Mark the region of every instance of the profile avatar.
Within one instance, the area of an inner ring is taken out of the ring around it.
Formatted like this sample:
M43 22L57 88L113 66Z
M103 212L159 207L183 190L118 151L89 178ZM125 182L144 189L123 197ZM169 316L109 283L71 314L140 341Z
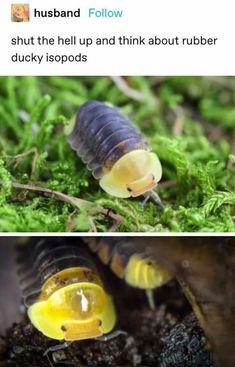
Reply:
M11 7L11 21L14 22L29 22L29 4L12 4Z

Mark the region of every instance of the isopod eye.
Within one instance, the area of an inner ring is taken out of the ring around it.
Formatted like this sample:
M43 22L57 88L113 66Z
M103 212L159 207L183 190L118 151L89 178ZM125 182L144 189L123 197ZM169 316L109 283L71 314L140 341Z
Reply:
M127 188L128 192L132 192L132 191L127 185Z

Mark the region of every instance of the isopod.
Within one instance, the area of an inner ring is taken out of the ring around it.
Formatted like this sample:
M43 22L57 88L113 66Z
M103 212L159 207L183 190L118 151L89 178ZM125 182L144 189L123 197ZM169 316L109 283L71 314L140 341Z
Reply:
M58 340L72 341L100 337L108 333L114 328L116 320L116 315L113 302L111 297L106 291L102 281L93 264L90 253L81 241L75 243L71 241L67 245L65 240L48 238L39 240L36 244L32 242L26 246L21 257L25 264L21 268L21 282L23 290L23 297L27 310L29 318L34 326L46 336ZM30 254L28 260L24 259Z
M96 253L104 264L109 264L112 271L120 278L125 280L130 285L137 288L144 289L147 293L148 298L151 308L154 308L154 303L152 295L152 290L165 284L172 278L172 274L157 262L149 252L145 243L140 244L130 238L126 238L104 237L100 238L96 237L87 237L83 239L92 251Z
M104 191L113 196L121 198L137 197L144 194L152 197L162 207L160 199L154 190L161 178L162 174L162 169L161 164L156 154L151 152L151 148L141 132L135 127L131 121L116 108L104 103L93 100L83 103L78 112L76 118L66 130L68 142L72 148L92 172L93 176L98 179L101 187Z

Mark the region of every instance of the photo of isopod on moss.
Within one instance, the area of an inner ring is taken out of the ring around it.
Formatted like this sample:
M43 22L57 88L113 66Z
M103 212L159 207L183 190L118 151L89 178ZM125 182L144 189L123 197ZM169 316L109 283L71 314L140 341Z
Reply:
M233 367L235 362L234 344L235 340L235 263L235 237L104 237L6 237L0 239L0 266L1 270L0 291L0 366L43 367L47 366L108 367L126 366L131 367L182 367Z
M235 109L235 77L147 77L141 76L119 77L40 77L32 76L20 77L0 77L0 224L0 231L7 232L235 232Z

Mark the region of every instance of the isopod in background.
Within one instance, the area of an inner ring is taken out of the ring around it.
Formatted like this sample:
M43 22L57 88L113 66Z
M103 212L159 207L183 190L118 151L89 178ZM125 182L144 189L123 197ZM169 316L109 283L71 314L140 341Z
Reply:
M100 185L104 191L113 196L121 198L137 197L144 194L148 199L150 196L162 207L160 199L154 190L161 178L162 174L162 169L161 164L156 154L151 152L151 148L141 132L135 127L131 121L116 108L101 102L95 101L88 101L79 108L76 118L66 131L68 142L72 149L76 151L78 155L91 171L94 177L99 180Z
M125 280L130 286L145 290L147 295L150 307L153 309L155 308L154 302L153 291L155 288L160 287L166 283L172 278L172 274L158 263L149 252L145 241L140 244L136 244L136 242L131 239L125 238L105 237L101 238L93 237L86 237L82 240L87 243L90 249L97 254L100 259L104 264L108 264L113 272L120 278Z

